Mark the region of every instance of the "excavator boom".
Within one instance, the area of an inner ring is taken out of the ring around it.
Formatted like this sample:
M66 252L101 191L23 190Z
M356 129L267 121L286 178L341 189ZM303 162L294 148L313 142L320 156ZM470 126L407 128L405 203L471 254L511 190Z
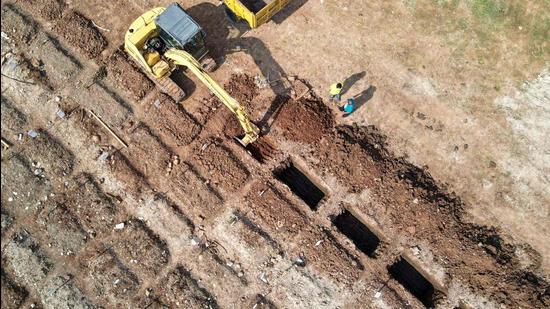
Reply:
M244 107L241 105L232 97L204 70L199 62L190 54L186 51L174 48L170 48L164 53L164 57L172 61L174 64L187 67L202 83L206 85L215 96L229 109L235 114L245 132L244 138L238 139L241 144L246 147L250 143L254 142L258 138L259 130L251 121Z

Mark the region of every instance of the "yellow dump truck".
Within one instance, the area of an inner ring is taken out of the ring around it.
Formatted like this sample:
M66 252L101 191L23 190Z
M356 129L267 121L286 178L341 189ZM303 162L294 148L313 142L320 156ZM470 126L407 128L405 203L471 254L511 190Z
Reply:
M226 11L231 18L237 20L245 19L251 28L255 28L269 21L273 16L287 5L291 0L223 0L226 10Z

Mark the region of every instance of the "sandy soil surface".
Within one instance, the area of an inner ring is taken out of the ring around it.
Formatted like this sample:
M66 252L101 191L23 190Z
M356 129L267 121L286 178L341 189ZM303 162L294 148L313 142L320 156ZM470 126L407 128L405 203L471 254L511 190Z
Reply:
M548 50L547 3L534 1L508 6L495 1L447 2L417 1L295 1L268 23L253 31L229 22L218 2L179 1L206 30L210 54L220 66L212 75L244 106L265 135L247 150L233 140L242 131L232 114L193 77L178 71L174 79L188 94L180 103L160 91L120 48L127 25L145 9L169 3L165 1L41 1L2 1L2 139L11 146L2 150L2 308L109 308L423 308L544 308L550 306L548 227L550 196L548 189L549 91ZM346 118L326 97L328 85L338 80L345 83L344 99L355 96L358 110ZM100 117L123 141L116 140L95 118Z

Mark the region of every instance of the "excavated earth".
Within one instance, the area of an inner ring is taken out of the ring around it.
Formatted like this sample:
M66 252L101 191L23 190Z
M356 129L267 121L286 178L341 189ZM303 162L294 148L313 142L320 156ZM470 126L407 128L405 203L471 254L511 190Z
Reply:
M234 117L211 94L198 89L181 103L160 92L121 50L119 42L111 42L86 15L59 0L42 1L39 5L23 0L2 2L2 137L11 147L2 150L2 308L167 308L417 308L421 307L462 308L547 308L550 304L550 284L538 272L541 256L529 246L508 244L498 229L473 224L466 214L464 202L431 176L429 171L389 152L385 137L373 126L337 125L330 108L296 76L289 80L287 93L275 95L269 88L259 87L252 75L226 72L223 64L215 74L221 77L228 92L246 107L265 134L252 148L244 149L233 139L242 132ZM92 111L119 136L120 142L92 115Z

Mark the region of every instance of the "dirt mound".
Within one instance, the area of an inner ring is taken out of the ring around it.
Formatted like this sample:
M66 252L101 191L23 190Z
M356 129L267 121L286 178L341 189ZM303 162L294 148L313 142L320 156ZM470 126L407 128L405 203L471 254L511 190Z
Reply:
M146 77L135 64L131 62L123 51L118 50L109 57L107 68L107 78L114 82L114 83L118 88L123 89L131 94L135 100L140 100L154 88L154 83Z
M20 0L16 3L25 9L25 10L30 12L33 16L38 16L48 21L53 21L62 17L62 13L66 6L66 3L62 0L44 0L40 1L30 0Z
M225 90L238 101L238 102L246 107L250 107L253 102L253 99L257 96L258 92L257 86L254 82L254 78L246 74L237 74L232 76L230 80L226 83L224 85Z
M39 27L36 22L20 11L18 8L11 4L7 4L4 6L3 4L1 11L1 21L2 19L1 28L2 32L3 32L11 38L14 38L17 42L21 42L24 44L28 44L35 38L38 31L37 28Z
M358 207L364 212L373 217L385 218L390 217L392 222L384 228L400 229L410 236L430 243L430 250L447 265L446 270L452 278L458 278L478 291L483 291L496 302L512 307L521 303L531 303L543 307L548 305L547 291L549 286L547 282L523 268L515 254L517 247L503 240L500 230L467 222L463 202L453 194L447 192L444 185L437 183L425 168L420 168L401 158L395 157L386 147L384 138L375 127L345 126L338 126L333 142L318 148L319 157L318 170L324 170L353 186L356 192L369 187L370 203ZM515 291L504 294L500 291Z
M246 110L251 119L253 114L258 108L254 101L258 94L258 88L254 82L254 78L246 74L237 74L232 76L230 80L223 85L224 89L240 104L245 107ZM243 129L239 122L232 112L225 108L221 102L216 97L212 96L205 105L216 108L218 110L215 116L219 119L223 119L223 134L228 137L231 138L244 135Z
M93 24L90 20L78 12L70 10L64 14L61 20L56 25L53 30L66 40L71 45L81 53L90 59L97 57L107 46L107 42L105 38Z
M227 192L234 192L242 187L249 177L249 173L240 161L238 161L233 153L225 147L219 144L218 141L208 141L195 151L196 155L194 157L195 161L199 162L199 166L206 171L208 180L215 186Z
M334 118L330 109L321 101L314 99L301 99L297 101L290 100L283 105L279 114L274 123L275 127L280 130L284 137L297 142L313 143L317 142L325 135L330 133L334 126Z
M162 134L167 136L174 140L178 146L184 146L190 144L199 134L202 128L195 119L184 110L182 106L176 103L172 98L165 94L158 92L150 102L149 111L146 116L151 122L159 125L158 131Z

